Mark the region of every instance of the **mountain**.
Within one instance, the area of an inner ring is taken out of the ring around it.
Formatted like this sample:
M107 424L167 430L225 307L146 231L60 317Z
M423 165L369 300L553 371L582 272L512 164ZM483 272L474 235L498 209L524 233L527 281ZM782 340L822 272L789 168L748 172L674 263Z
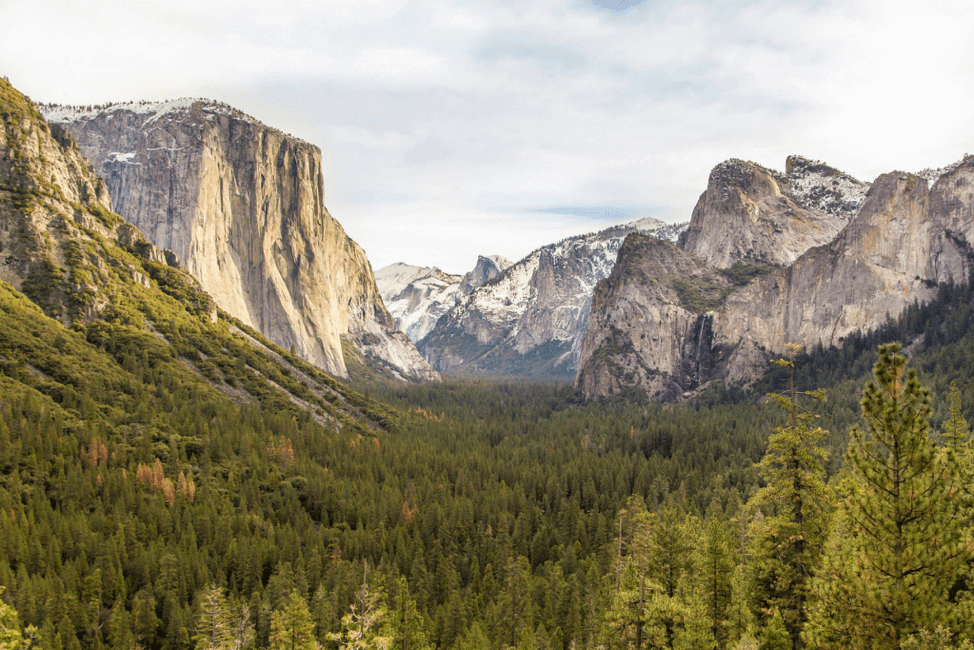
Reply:
M733 285L724 274L673 243L639 234L630 234L624 241L610 276L596 284L588 327L583 340L576 383L587 396L619 394L634 386L663 399L672 399L711 374L714 360L709 342L712 338L713 318L705 314L725 300Z
M194 278L176 264L174 256L153 246L139 230L113 212L107 189L68 133L60 125L48 125L34 105L5 81L0 81L0 193L0 375L9 389L43 396L63 409L68 420L88 421L91 432L102 426L127 431L133 445L143 438L180 448L179 435L172 439L175 417L161 410L164 403L175 413L184 407L173 400L236 413L252 404L274 413L312 421L330 431L347 427L365 434L385 420L382 409L296 356L281 349L244 324L222 312Z
M753 163L732 158L718 165L711 171L707 189L695 205L689 227L680 237L680 247L702 258L717 268L727 269L734 265L758 262L780 265L790 264L809 248L830 242L862 202L868 186L827 165L796 156L787 158L785 175Z
M502 272L513 264L510 260L498 255L490 256L478 256L478 260L474 268L463 277L460 287L460 291L464 296L472 292L472 291L499 276Z
M171 101L114 104L95 107L41 106L49 122L67 129L104 179L116 210L160 248L169 248L221 308L277 343L336 376L347 376L347 364L341 341L348 341L358 354L397 377L429 380L437 377L384 308L366 255L325 208L319 148L269 127L227 105L195 98Z
M644 232L660 238L675 238L681 229L680 225L668 225L653 219L644 219L595 233L571 237L536 250L463 298L437 322L434 328L418 345L419 350L439 372L507 375L531 377L571 377L575 374L595 285L609 274L626 234Z
M935 295L938 283L966 283L971 269L970 246L974 239L974 157L968 157L944 169L921 172L927 177L897 171L879 176L870 186L863 202L842 230L827 243L809 247L787 266L741 263L755 257L740 257L713 255L700 259L731 281L732 287L703 272L673 277L670 262L678 253L635 238L622 248L614 275L596 291L597 298L575 385L588 397L615 394L635 389L663 399L688 395L712 379L745 385L765 369L768 357L785 353L787 344L835 346L851 333L872 331L913 303L929 301ZM727 223L697 219L697 241L717 241L706 229L710 227L728 237L724 251L743 251L745 242L763 241L762 252L796 250L810 240L794 228L797 212L788 200L777 202L783 211L764 213L770 227L764 239L753 237L751 213L724 211ZM741 181L714 173L706 194L729 195L741 190ZM751 191L750 196L774 196L767 175L751 166L748 171L763 182L764 192ZM824 204L834 218L841 218L849 203L843 200ZM697 296L693 327L687 327L687 296ZM686 252L697 253L700 249L689 237L679 240ZM662 291L659 286L669 286L674 292Z
M480 256L473 270L462 276L448 274L435 267L421 267L398 263L390 265L376 272L376 281L386 306L394 318L397 326L414 341L419 341L431 331L439 318L450 310L464 296L498 275L512 263L504 257L495 255L490 257Z

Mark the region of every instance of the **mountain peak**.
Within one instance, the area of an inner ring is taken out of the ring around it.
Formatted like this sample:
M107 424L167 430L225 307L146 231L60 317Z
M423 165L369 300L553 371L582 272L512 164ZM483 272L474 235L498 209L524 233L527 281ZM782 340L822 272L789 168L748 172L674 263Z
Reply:
M818 180L822 176L786 176L755 163L738 159L730 159L715 166L709 176L707 188L695 206L689 227L680 237L679 244L683 249L702 258L718 268L727 269L739 263L789 264L810 247L826 243L831 240L844 224L842 217L829 211L817 209L809 205L809 196L832 197L831 190L823 190ZM805 159L795 159L792 164L800 163Z

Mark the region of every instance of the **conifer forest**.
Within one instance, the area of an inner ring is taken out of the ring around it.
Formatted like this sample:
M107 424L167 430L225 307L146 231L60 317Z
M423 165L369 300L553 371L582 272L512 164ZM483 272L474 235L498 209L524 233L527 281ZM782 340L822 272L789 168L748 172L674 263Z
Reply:
M965 648L974 636L972 606L974 483L968 412L974 401L974 387L964 379L971 359L974 292L945 285L934 303L912 308L874 334L777 360L760 384L768 395L715 390L684 406L626 400L579 403L569 386L478 380L407 386L365 377L346 394L372 415L368 425L325 426L289 403L240 406L176 368L133 327L111 322L83 333L66 329L8 290L3 290L0 434L0 564L2 648L78 648ZM895 340L926 331L921 350L908 360Z
M793 346L769 359L752 382L703 382L666 404L636 389L594 399L568 383L444 373L443 381L404 380L369 354L385 345L412 352L415 366L439 378L382 306L365 254L341 230L335 237L368 271L371 320L354 337L336 335L349 376L329 373L219 307L188 271L109 208L108 189L66 128L46 122L36 105L3 80L0 92L0 650L651 650L974 650L974 277L962 282L909 281L923 296L877 327L842 337L835 345ZM713 359L704 344L720 302L748 283L790 272L780 263L730 267L740 276L698 273L675 243L659 239L645 250L668 250L693 276L698 297L659 308L692 315L694 372ZM261 142L278 141L287 172L320 163L320 151L268 130ZM242 118L189 102L194 137L208 124ZM974 252L943 235L957 268L974 269ZM602 355L616 364L641 338L610 340ZM920 177L889 175L916 197L928 187ZM609 295L603 277L587 307ZM290 283L310 262L280 256L295 267ZM653 382L665 373L643 368Z

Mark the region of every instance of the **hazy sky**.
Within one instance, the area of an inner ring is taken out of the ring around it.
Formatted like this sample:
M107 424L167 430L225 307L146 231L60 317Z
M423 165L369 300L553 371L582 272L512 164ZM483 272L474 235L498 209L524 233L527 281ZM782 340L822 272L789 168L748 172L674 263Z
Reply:
M397 260L462 272L472 267L479 252L517 258L560 237L647 215L673 222L687 220L714 164L734 156L780 169L790 152L824 160L866 181L893 169L913 170L950 163L974 148L974 2L885 0L783 1L551 0L470 2L198 0L190 2L0 0L0 72L36 101L80 103L201 96L224 101L323 148L326 204L352 237L365 247L375 269Z

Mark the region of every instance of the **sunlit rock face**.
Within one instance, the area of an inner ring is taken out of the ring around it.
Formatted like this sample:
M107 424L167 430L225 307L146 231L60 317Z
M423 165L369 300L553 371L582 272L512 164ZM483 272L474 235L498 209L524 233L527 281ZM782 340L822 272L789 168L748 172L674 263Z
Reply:
M267 126L233 108L216 102L189 99L158 103L130 103L91 108L42 106L48 120L65 126L105 180L117 212L140 229L159 247L171 249L222 309L329 372L344 377L347 373L341 342L346 338L368 359L373 359L392 374L411 379L429 379L437 377L385 310L366 255L325 208L319 148Z

